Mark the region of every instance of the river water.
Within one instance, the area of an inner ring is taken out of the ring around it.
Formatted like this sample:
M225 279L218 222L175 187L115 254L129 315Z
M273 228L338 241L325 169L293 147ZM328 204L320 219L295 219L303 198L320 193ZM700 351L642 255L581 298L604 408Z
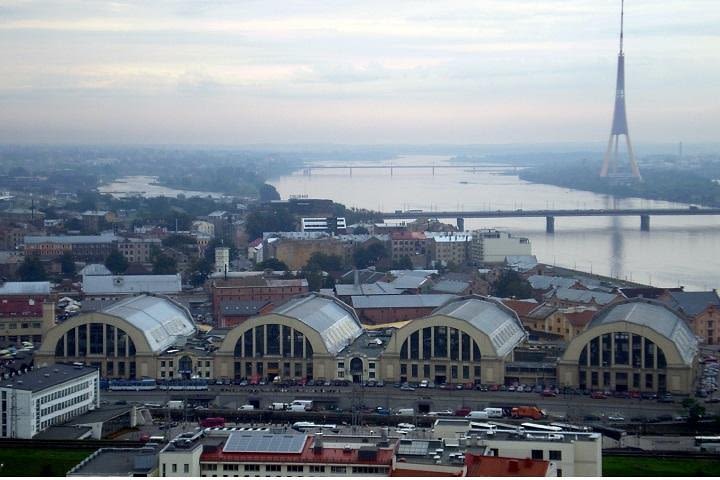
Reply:
M465 229L494 228L510 231L513 235L531 238L533 252L541 262L664 287L686 286L686 290L702 290L720 287L720 217L658 217L651 217L650 232L641 232L639 217L613 217L555 218L555 234L545 233L545 218L465 219ZM433 176L430 168L414 169L395 169L391 175L389 169L354 169L351 176L348 170L313 170L310 176L300 171L271 181L283 198L295 195L306 195L311 198L328 198L348 206L384 211L419 209L426 211L438 210L527 209L659 208L688 207L682 204L633 198L621 199L610 196L546 185L529 183L519 179L512 168L497 166L482 168L436 169ZM409 155L377 163L381 165L437 165L450 164L448 156ZM370 162L347 162L347 166Z

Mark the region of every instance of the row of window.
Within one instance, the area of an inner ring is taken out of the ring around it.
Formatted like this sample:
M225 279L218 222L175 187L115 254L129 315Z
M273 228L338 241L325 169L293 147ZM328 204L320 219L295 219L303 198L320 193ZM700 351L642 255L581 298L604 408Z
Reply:
M55 353L56 357L80 357L88 355L104 355L110 357L119 357L134 356L136 352L134 343L124 330L107 324L99 323L90 323L73 328L60 338L56 345Z
M650 340L642 336L625 332L615 332L601 335L590 340L581 351L579 362L579 366L608 367L612 365L626 365L634 368L661 369L666 368L666 358L664 352Z
M355 466L351 467L334 465L329 467L325 465L309 465L307 472L312 473L324 473L329 472L335 474L347 474L350 467L353 474L378 474L387 472L387 467L375 466ZM215 472L221 470L228 472L238 472L241 470L245 472L256 473L261 472L262 465L258 464L222 464L208 463L206 464L201 464L201 470L205 472ZM305 465L289 464L285 464L285 471L288 473L302 473L306 472ZM277 473L282 471L282 465L276 464L266 464L264 467L264 472L268 472ZM172 473L177 473L177 464L172 464ZM188 466L186 463L184 473L189 473ZM165 464L162 468L165 469Z
M21 329L37 328L41 328L42 326L41 322L24 322L19 324ZM18 323L17 322L13 323L4 324L0 323L0 328L4 328L10 330L18 328Z
M277 324L268 324L259 326L246 330L235 346L235 357L260 357L266 355L272 355L297 358L311 358L313 354L312 346L302 333L290 327Z
M70 395L74 393L88 389L90 386L90 381L85 381L83 382L77 383L61 390L58 390L48 394L44 395L39 399L42 404Z
M51 414L55 412L63 410L73 405L87 401L90 397L90 393L84 393L84 394L76 396L62 402L56 403L42 409L41 414L42 416L46 416Z
M443 376L447 375L447 365L434 365L434 376ZM410 378L420 378L419 371L419 365L413 363L410 367ZM426 363L422 365L423 371L422 378L431 378L431 365ZM450 377L454 379L459 379L459 365L452 365L450 368ZM470 379L470 365L462 365L462 379ZM481 367L478 365L473 365L473 377L478 379L481 375ZM408 375L408 364L400 364L400 373L404 376Z

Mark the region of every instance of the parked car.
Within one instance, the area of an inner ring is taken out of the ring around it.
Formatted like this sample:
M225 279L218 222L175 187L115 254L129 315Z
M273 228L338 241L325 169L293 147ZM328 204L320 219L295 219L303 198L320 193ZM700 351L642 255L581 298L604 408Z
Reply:
M604 393L599 391L596 391L591 393L591 398L594 399L606 399L607 397Z
M666 393L664 394L658 398L658 402L663 403L674 403L674 400L671 393Z
M544 397L556 397L557 395L554 391L549 389L546 389L542 391L541 395Z

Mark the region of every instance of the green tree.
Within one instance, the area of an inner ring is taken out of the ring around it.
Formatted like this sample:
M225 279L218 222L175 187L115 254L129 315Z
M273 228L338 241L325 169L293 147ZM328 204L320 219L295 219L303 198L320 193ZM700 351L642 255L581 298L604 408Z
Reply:
M189 280L191 284L196 287L202 285L207 279L210 274L213 270L214 264L206 258L197 258L193 263L190 268L190 276Z
M129 263L122 253L118 250L114 248L108 256L105 261L105 265L113 274L118 275L123 273L127 270Z
M70 278L76 275L76 269L74 257L71 252L65 252L60 258L61 272L64 278Z
M373 243L366 247L359 247L353 254L353 261L356 268L362 269L375 265L383 259L388 258L387 248L382 243Z
M358 234L356 235L365 234L369 234L369 232L367 228L363 226L358 226L353 229L353 234Z
M258 189L260 201L265 202L275 200L280 200L281 198L279 194L276 189L272 185L266 184L262 184Z
M296 219L285 207L271 207L253 211L247 215L245 227L246 231L251 238L261 238L264 232L291 231L295 231Z
M287 265L283 262L275 258L269 258L255 265L255 270L258 271L268 270L279 271L288 271L289 269Z
M160 253L153 258L153 268L152 273L158 275L162 275L177 274L177 267L176 260L172 257L163 253Z
M325 254L321 252L314 252L308 261L306 268L320 270L328 272L334 272L341 271L344 267L342 258L336 255L329 254Z
M43 281L47 279L45 269L39 258L35 256L25 257L23 263L18 267L17 274L20 278L21 281Z
M393 262L392 268L395 270L413 270L414 267L412 261L409 256L405 255L400 258L397 262Z
M697 402L694 398L687 398L682 401L682 406L687 412L687 423L693 426L697 425L700 419L705 415L706 411L705 407Z
M522 278L518 273L513 270L504 270L500 277L495 284L494 292L497 297L506 298L511 298L526 299L532 297L532 289L528 281Z

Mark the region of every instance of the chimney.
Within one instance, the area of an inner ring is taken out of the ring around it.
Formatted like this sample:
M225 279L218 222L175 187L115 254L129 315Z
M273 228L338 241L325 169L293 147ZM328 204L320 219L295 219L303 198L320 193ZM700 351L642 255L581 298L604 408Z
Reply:
M519 472L519 461L515 459L513 459L509 461L508 469L509 473L515 473Z
M322 453L323 448L323 444L322 433L317 433L315 436L315 441L313 446L313 450L315 454L319 454Z
M359 287L360 283L359 276L359 272L356 267L356 269L354 271L354 285L355 287Z

